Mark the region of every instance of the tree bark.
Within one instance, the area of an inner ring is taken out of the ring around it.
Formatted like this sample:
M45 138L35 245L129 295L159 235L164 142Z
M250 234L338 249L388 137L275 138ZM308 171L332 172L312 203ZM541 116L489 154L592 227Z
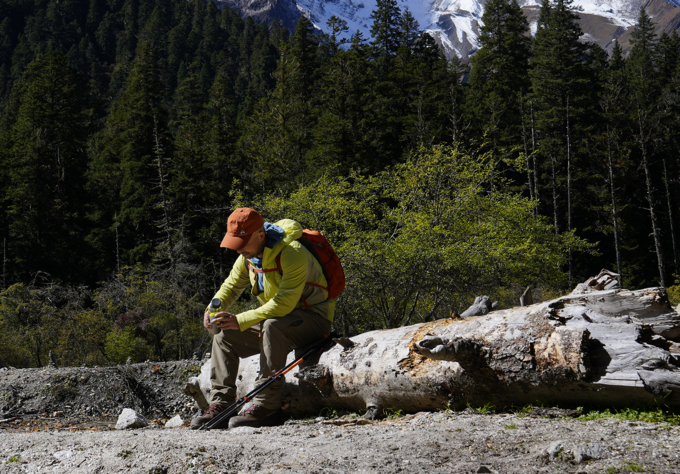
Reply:
M526 128L525 113L524 106L524 102L522 93L520 91L520 109L522 125L522 138L524 147L524 151L527 169L527 182L529 193L530 199L534 200L533 184L532 181L531 170L530 155L528 151L527 135ZM533 213L535 217L537 208L534 208Z
M637 106L639 130L639 142L641 147L642 157L642 163L645 174L646 189L646 193L652 225L653 234L657 259L658 268L661 286L666 287L665 278L663 251L662 246L660 232L657 221L653 191L653 186L651 180L651 173L645 135L645 130L643 126L642 111L641 106L638 101Z
M556 166L556 160L554 154L551 154L552 185L553 207L553 212L555 233L557 234L559 233L558 218L557 195Z
M566 101L566 128L567 150L567 231L572 232L572 170L571 141L570 118L570 98L567 94ZM569 286L571 287L573 280L573 255L571 246L569 246L568 253L568 272Z
M614 232L614 238L617 266L617 270L619 285L622 286L623 278L621 267L620 248L618 229L618 222L616 198L612 156L611 145L611 132L608 124L607 126L607 146L608 156L607 160L612 208L612 217Z
M675 272L680 275L680 260L677 246L675 233L673 205L669 182L670 178L667 169L666 157L663 157L662 161L663 165L664 183L665 184L666 198L669 215L670 229L673 252L673 259Z
M619 289L616 274L605 271L579 286L569 295L534 305L492 312L484 316L440 320L406 327L368 332L342 341L315 361L307 361L286 376L284 395L294 413L318 414L324 406L366 411L374 414L385 408L396 408L411 412L472 405L521 406L543 400L569 405L602 404L612 407L659 401L668 406L680 406L680 315L669 306L663 287L632 291ZM239 373L239 397L251 390L258 371L259 356L242 360ZM192 381L196 387L205 389L209 363L203 369L203 383L198 377Z
M534 194L537 204L540 203L539 190L538 184L537 163L536 150L535 127L534 111L533 106L533 101L530 101L531 113L532 131L532 144L533 166ZM538 208L535 209L538 211Z

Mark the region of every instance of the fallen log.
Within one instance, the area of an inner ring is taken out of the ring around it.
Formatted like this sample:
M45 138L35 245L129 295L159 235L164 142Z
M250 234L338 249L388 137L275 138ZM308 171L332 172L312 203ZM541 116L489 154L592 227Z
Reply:
M343 341L314 361L302 365L287 376L284 396L290 403L290 411L298 413L319 413L323 407L366 410L369 417L376 415L384 408L397 408L410 412L471 405L522 406L539 402L572 405L604 404L611 407L660 401L669 406L680 406L680 315L670 307L663 287L632 291L618 288L613 282L616 274L604 272L580 286L569 295L533 305L491 312L483 316L443 320L394 329L369 332ZM239 395L250 390L258 370L258 356L241 361ZM192 383L204 391L208 384L209 365Z

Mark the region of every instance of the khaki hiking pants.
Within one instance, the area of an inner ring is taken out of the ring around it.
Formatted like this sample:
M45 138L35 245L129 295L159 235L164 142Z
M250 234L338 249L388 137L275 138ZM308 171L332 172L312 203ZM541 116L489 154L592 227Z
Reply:
M260 353L260 371L254 386L259 386L268 377L285 366L288 353L293 349L302 348L315 342L330 334L331 322L322 316L312 312L303 310L295 310L286 316L267 320L242 332L238 330L224 330L213 337L211 357L211 380L212 386L209 403L227 406L236 400L236 379L238 372L240 359ZM254 403L268 409L281 409L281 394L284 380L279 380L255 396Z

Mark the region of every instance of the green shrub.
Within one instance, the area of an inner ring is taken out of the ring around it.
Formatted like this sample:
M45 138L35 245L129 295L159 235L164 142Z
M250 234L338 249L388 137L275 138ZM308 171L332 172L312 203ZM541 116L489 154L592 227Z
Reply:
M453 311L461 312L480 294L494 295L498 288L515 288L517 295L503 299L510 301L517 298L527 285L555 290L566 281L561 269L568 249L590 252L590 246L570 233L556 235L552 226L545 218L533 216L534 202L503 190L504 178L495 170L498 163L486 154L471 156L446 146L418 152L405 163L373 176L323 177L316 182L299 188L288 196L271 195L254 202L237 201L237 205L252 205L272 222L282 218L296 219L306 227L321 230L331 240L343 263L348 286L337 302L335 323L349 333L412 324L444 317ZM505 163L510 167L517 167L517 163Z
M667 292L669 301L672 306L675 307L679 305L680 305L680 283L675 285L667 288Z

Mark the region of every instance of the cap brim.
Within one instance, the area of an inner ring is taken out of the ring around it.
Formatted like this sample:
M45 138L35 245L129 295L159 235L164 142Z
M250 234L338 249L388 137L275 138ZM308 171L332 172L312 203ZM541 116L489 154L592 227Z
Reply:
M243 237L231 236L226 234L222 241L220 245L222 247L228 248L232 250L238 250L246 245L252 235L248 235Z

